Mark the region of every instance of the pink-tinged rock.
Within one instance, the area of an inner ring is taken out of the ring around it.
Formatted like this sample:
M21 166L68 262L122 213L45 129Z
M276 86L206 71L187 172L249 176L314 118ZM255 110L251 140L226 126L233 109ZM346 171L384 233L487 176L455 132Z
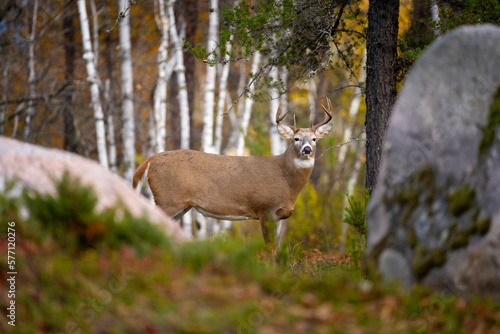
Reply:
M117 175L103 168L96 162L78 155L57 149L47 148L0 136L0 189L4 187L4 180L16 179L16 187L35 190L41 193L55 194L54 180L60 180L65 171L69 171L71 177L77 178L85 185L92 186L98 199L96 210L101 211L121 204L134 216L138 218L146 217L152 223L161 225L167 234L177 241L187 240L187 236L177 223L170 218L159 208L152 204L144 197L136 193L126 181Z

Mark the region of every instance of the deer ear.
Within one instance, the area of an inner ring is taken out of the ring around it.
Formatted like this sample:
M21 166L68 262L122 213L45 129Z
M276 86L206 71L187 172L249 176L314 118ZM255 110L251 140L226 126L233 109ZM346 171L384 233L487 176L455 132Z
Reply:
M316 129L315 133L318 138L322 138L328 135L332 128L332 124L330 123L328 123L321 126L317 129Z
M278 124L277 127L279 134L285 138L291 138L294 134L294 132L291 127L288 126L284 124Z

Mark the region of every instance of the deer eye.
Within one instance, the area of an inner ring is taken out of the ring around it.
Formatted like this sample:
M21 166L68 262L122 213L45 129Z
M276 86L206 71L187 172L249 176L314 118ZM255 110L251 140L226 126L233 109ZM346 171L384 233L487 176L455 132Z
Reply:
M296 142L300 140L298 137L295 137L294 139Z
M315 142L317 139L318 138L313 138L311 139Z

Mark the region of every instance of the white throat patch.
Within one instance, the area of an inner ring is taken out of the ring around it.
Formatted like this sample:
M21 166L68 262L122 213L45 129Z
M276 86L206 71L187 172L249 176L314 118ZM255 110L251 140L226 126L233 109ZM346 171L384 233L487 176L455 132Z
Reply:
M297 158L294 159L294 163L297 168L310 168L314 166L314 162L315 162L314 158L313 158L310 157L305 159Z

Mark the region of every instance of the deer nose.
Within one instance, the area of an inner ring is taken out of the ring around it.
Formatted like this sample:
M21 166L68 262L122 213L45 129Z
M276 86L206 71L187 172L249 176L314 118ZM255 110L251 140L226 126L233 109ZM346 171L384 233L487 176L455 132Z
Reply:
M304 155L310 155L312 152L312 148L309 146L304 146L302 151Z

